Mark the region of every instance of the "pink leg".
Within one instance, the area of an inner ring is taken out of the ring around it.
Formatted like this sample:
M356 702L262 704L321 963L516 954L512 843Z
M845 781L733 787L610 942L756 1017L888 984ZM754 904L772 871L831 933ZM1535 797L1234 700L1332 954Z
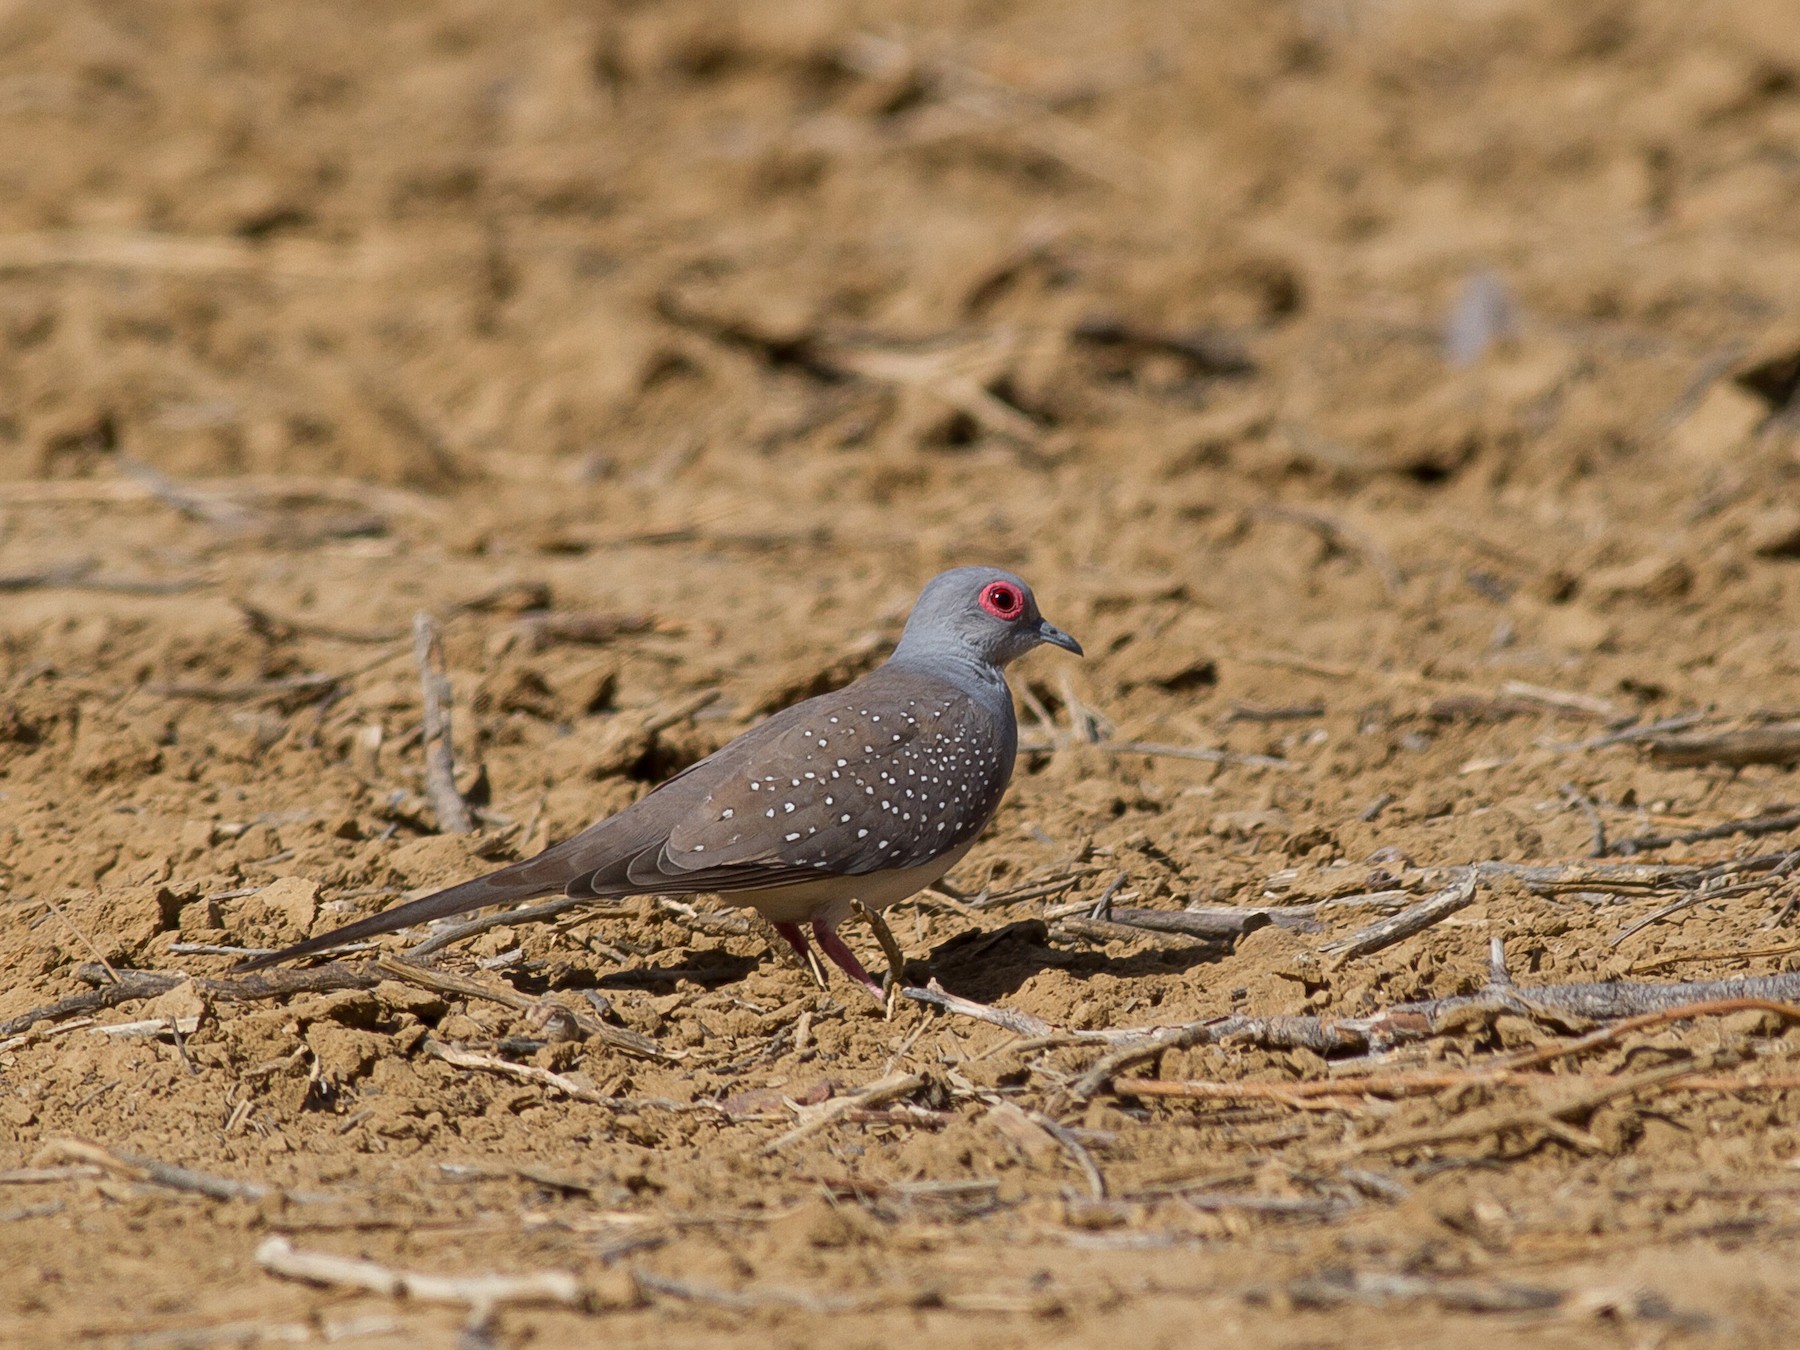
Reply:
M795 923L771 922L773 926L799 957L803 967L812 977L822 990L826 985L825 974L801 927Z
M805 933L799 924L790 922L773 922L772 925L782 938L792 947L804 966L812 968L812 954Z
M882 985L867 972L854 954L836 933L834 926L822 920L814 920L811 925L813 934L821 949L836 965L853 979L867 988L879 998L884 997Z

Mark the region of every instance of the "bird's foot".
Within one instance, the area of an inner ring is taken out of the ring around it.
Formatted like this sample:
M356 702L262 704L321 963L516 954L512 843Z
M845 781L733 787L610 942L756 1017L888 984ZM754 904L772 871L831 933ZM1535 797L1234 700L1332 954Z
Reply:
M837 934L834 926L822 920L814 920L811 926L813 934L823 952L854 981L861 985L885 1006L887 999L884 986L867 972L855 955Z
M904 983L905 958L890 928L879 910L873 909L859 900L852 900L852 913L867 920L883 951L888 964L888 977L883 985L890 998L896 998Z

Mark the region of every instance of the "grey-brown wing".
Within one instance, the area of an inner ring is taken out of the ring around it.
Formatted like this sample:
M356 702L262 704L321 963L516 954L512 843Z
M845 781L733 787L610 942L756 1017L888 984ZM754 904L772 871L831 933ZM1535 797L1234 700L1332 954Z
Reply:
M663 849L640 856L627 871L637 885L679 880L691 890L756 888L819 875L852 875L917 866L973 837L987 824L1010 778L1014 749L1010 721L1000 727L960 692L944 686L883 699L885 711L872 713L865 692L854 688L808 702L779 734L711 780L707 794L673 826Z

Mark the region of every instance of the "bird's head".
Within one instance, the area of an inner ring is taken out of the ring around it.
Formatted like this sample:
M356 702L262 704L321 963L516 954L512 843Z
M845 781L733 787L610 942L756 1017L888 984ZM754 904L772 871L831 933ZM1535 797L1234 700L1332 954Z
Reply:
M1041 644L1050 644L1081 656L1082 648L1075 639L1043 618L1030 587L1014 573L993 567L969 566L942 572L926 585L913 609L895 653L896 658L926 661L941 659L975 660L999 668Z

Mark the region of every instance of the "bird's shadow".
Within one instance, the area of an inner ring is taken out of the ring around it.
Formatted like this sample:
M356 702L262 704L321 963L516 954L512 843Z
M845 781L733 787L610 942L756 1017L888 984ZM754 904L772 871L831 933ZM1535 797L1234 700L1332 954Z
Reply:
M1178 974L1220 961L1231 953L1229 944L1199 940L1183 947L1154 947L1115 958L1099 950L1072 950L1050 946L1048 925L1040 919L1025 919L994 928L961 933L937 945L926 956L907 959L903 973L905 983L922 985L935 978L948 992L987 1003L1017 992L1032 976L1053 968L1066 970L1077 980L1103 973L1125 978ZM688 953L682 964L666 967L644 965L593 972L588 979L566 969L557 982L560 987L606 990L664 990L682 980L713 988L738 982L769 961L781 959L774 953L737 956L721 950ZM541 975L513 980L525 992L541 993L550 985Z
M1220 961L1230 954L1230 944L1196 939L1190 946L1150 948L1117 958L1097 950L1070 950L1049 945L1049 927L1043 920L1027 918L998 928L962 933L938 945L925 958L906 961L906 982L921 984L934 977L947 991L981 1002L991 1002L1017 992L1031 977L1051 968L1064 969L1077 980L1103 973L1125 978L1178 974Z
M770 958L761 955L735 956L723 951L689 952L683 964L669 967L635 966L596 972L589 987L601 990L614 989L657 990L668 993L668 987L683 981L695 983L709 989L741 981Z

